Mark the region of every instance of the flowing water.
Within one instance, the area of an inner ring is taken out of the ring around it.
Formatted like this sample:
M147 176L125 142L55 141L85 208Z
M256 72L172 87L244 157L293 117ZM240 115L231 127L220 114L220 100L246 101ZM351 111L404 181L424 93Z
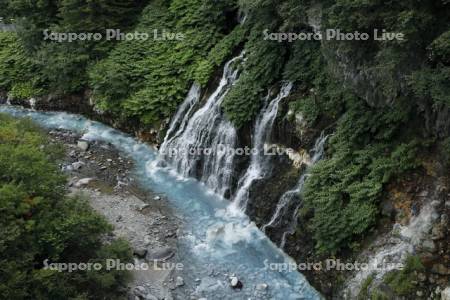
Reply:
M181 104L173 118L160 149L160 153L167 155L170 147L175 139L181 135L185 129L194 108L200 99L201 91L200 87L194 83L190 89L186 98L182 104Z
M134 175L143 187L164 194L176 213L182 217L183 226L179 235L178 255L184 266L183 276L187 286L195 287L196 298L204 297L211 299L321 299L320 295L313 289L299 272L270 268L274 264L290 264L295 263L270 241L243 213L239 214L230 212L230 203L219 196L195 179L183 177L168 169L155 166L159 154L151 147L119 131L100 123L89 120L77 115L54 112L39 112L6 106L0 106L0 111L18 117L30 117L43 126L48 128L69 130L83 134L83 139L104 141L111 144L135 162ZM228 276L234 272L244 284L242 291L234 291L229 287ZM266 282L269 286L266 294L259 294L254 285ZM196 283L196 278L201 279L200 284Z
M271 156L265 154L265 145L268 141L270 137L275 118L276 118L280 101L288 96L292 88L292 83L286 81L283 85L278 95L274 99L270 100L270 91L265 100L265 106L257 118L254 129L252 140L253 146L250 164L245 173L239 181L237 191L234 197L233 202L235 206L245 212L249 198L249 192L252 185L255 181L265 178L270 173L270 169Z
M267 228L272 227L282 230L283 222L288 224L287 229L284 230L280 244L280 248L284 248L288 234L293 234L295 230L297 223L298 211L301 205L300 195L302 191L307 178L309 174L307 168L300 178L297 185L293 189L286 192L281 196L274 213L270 221L262 227L262 231L265 232ZM311 159L308 168L309 168L316 163L323 157L325 144L328 137L322 132L321 136L316 140L314 148L311 151ZM293 213L289 214L293 206L294 205Z
M243 59L243 53L225 64L223 75L218 87L207 100L203 106L190 117L188 113L183 112L193 107L194 99L198 99L200 93L195 91L185 100L171 124L171 131L175 130L180 119L184 114L186 122L182 122L176 134L170 138L170 131L161 147L161 158L165 160L181 174L186 177L194 177L198 178L219 195L224 196L229 193L233 173L234 157L234 150L237 140L236 130L231 123L223 115L221 107L224 98L233 84L238 78L238 70L233 68L233 64Z

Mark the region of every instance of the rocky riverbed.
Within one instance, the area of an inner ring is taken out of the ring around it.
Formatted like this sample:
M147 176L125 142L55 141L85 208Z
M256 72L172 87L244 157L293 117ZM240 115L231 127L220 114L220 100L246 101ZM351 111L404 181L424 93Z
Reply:
M106 218L114 227L114 238L123 238L128 241L133 249L135 264L147 264L150 268L145 271L132 271L133 278L128 287L129 299L172 299L172 291L185 285L182 272L183 266L178 262L177 251L177 236L181 221L175 216L166 202L164 195L155 194L138 186L132 173L133 162L114 149L111 145L99 142L90 142L82 140L80 136L71 132L60 130L49 131L50 140L64 145L66 155L61 167L67 174L69 178L69 189L70 193L82 194L88 199L93 209Z

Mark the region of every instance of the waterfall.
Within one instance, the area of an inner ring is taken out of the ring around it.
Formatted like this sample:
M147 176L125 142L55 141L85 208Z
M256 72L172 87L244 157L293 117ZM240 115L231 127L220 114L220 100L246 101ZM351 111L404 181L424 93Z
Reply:
M283 85L278 95L270 101L270 91L265 100L265 104L263 109L257 118L254 129L253 136L253 145L251 155L250 164L245 173L239 181L237 191L233 200L234 205L244 211L246 210L249 197L249 191L254 181L261 179L266 177L270 171L270 156L265 155L265 143L269 140L275 118L276 118L280 101L288 96L292 88L292 83L286 81Z
M238 77L238 70L234 69L232 65L243 58L243 53L225 64L222 78L217 88L209 97L204 105L191 116L192 109L199 97L199 91L193 87L190 94L180 108L178 116L175 116L161 149L161 157L171 164L181 175L197 177L209 187L221 196L225 196L229 192L232 176L234 157L234 150L237 140L236 131L230 121L224 118L221 107L224 98ZM170 136L175 130L182 115L185 115L177 131L171 138Z
M174 139L180 136L183 132L185 128L195 106L198 102L200 98L201 90L199 86L195 82L191 87L187 96L183 103L181 104L171 122L168 130L159 151L161 154L166 155L168 150L171 146ZM175 134L175 130L177 130Z
M310 165L301 176L297 184L293 189L286 192L281 196L274 213L270 221L261 228L264 233L268 227L279 227L287 214L288 214L292 205L296 205L291 216L291 220L289 221L287 230L283 232L280 248L284 248L286 240L288 234L293 234L297 225L298 212L302 203L299 198L309 174L308 169L323 157L325 144L328 137L322 132L320 136L316 141L314 147L311 151L311 160ZM294 203L296 199L299 199L298 203Z

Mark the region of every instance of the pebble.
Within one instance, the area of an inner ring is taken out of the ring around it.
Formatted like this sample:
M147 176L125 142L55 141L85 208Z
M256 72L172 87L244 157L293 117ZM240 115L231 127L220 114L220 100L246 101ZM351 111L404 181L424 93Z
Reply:
M235 276L231 276L233 277L230 277L230 284L232 288L237 289L241 289L243 286L242 282Z
M178 276L176 279L176 286L179 287L184 285L184 279L182 277Z
M93 178L84 178L79 180L73 185L78 188L85 186L87 186L90 182L94 180Z
M77 147L81 150L83 151L87 151L89 147L89 143L88 142L83 140L79 140L77 143Z

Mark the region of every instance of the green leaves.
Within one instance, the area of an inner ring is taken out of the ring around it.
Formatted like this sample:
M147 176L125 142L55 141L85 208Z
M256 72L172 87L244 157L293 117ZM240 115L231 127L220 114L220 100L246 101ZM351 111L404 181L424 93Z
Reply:
M374 225L378 214L378 202L384 187L394 176L400 174L406 170L416 167L416 150L418 145L414 140L411 142L393 141L406 120L404 114L409 112L401 106L395 107L388 113L381 109L375 109L365 106L363 101L357 98L353 98L349 111L339 120L335 135L330 140L330 157L318 163L311 171L311 176L306 183L304 193L304 201L306 209L313 212L310 228L316 242L316 246L318 254L335 254L347 247Z
M119 288L127 279L127 273L122 271L100 272L93 274L86 271L71 273L43 270L43 262L46 258L51 262L87 262L95 260L104 260L109 257L120 259L124 262L129 262L131 258L129 245L122 241L117 241L107 245L102 244L104 235L111 233L112 228L105 219L94 212L85 200L75 197L66 197L65 179L58 169L58 154L41 131L28 120L15 120L0 113L0 246L2 270L0 274L0 292L3 296L13 299L19 298L52 299L86 298L95 299L114 299L121 296Z

